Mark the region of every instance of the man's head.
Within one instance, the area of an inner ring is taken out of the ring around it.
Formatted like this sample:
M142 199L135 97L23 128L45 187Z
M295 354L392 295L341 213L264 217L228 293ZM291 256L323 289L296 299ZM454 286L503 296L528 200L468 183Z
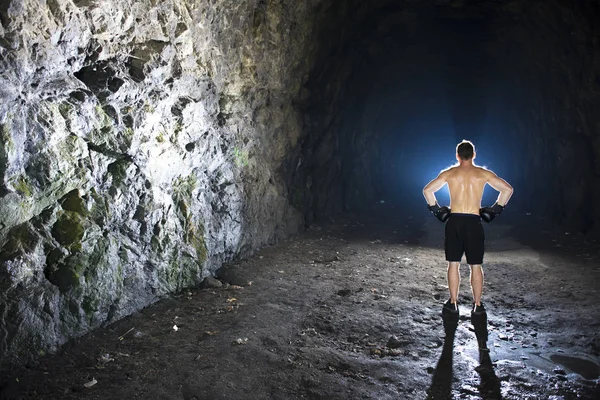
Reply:
M463 140L458 144L456 148L457 160L462 161L467 161L475 159L475 148L472 142L467 140Z

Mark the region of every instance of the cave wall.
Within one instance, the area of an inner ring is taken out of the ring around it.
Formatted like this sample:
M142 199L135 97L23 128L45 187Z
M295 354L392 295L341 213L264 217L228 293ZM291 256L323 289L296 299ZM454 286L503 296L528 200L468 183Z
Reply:
M319 1L223 0L216 1L156 0L13 0L0 4L0 367L24 362L94 328L125 316L167 295L198 283L222 264L299 231L303 226L303 217L288 201L289 189L280 168L302 132L302 120L297 104L309 73L315 41L314 25Z
M306 84L305 99L300 108L304 111L303 133L297 145L290 153L289 162L283 165L282 172L290 184L289 195L292 202L304 216L306 224L323 217L341 212L348 209L346 199L350 194L346 187L348 171L357 167L348 162L347 158L352 155L358 155L363 161L366 157L359 154L362 150L355 151L350 139L345 136L348 120L358 126L358 121L346 117L354 111L361 113L364 102L359 97L356 90L364 92L362 85L351 85L352 78L363 62L369 62L365 57L365 49L375 45L370 40L369 30L377 31L376 16L388 8L390 2L383 0L370 2L350 1L325 3L320 13L317 23L320 27L318 36L319 46L316 50L314 67ZM361 191L369 196L369 189ZM365 84L370 79L365 77Z
M526 209L549 216L570 231L600 237L600 211L590 206L600 194L600 115L596 112L600 107L600 31L597 22L600 17L600 4L592 1L573 2L557 1L549 3L533 2L512 6L513 24L499 28L497 34L505 38L503 45L495 50L505 55L501 68L510 79L506 82L510 88L506 101L514 105L507 117L511 122L513 131L509 133L511 140L507 145L512 147L516 156L514 170L523 192L518 200Z

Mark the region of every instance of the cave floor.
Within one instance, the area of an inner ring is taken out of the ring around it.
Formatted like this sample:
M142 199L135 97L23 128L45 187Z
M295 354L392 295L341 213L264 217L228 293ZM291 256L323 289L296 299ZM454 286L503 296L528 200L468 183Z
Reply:
M48 356L1 379L0 398L79 399L420 399L432 398L491 399L600 399L598 364L600 353L600 253L596 245L547 225L530 215L511 215L510 209L486 228L487 244L484 297L487 310L491 367L481 368L477 343L470 319L470 292L467 265L461 266L460 320L451 351L443 351L445 335L440 315L441 305L448 298L443 250L443 226L419 207L417 215L401 215L401 209L383 203L370 216L348 214L311 227L305 234L262 250L226 269L234 285L211 289L193 289L157 303L133 315L67 344L58 354ZM83 385L95 380L93 387Z

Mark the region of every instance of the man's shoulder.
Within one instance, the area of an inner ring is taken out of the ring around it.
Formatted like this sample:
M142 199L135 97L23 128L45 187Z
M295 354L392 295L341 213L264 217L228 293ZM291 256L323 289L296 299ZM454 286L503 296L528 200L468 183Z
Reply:
M494 174L494 172L492 170L485 166L475 166L477 169L483 173L490 174Z
M447 175L453 173L457 168L458 167L454 165L446 168L439 173L442 175Z
M491 170L484 166L476 166L477 170L481 177L483 177L486 179L492 178L493 177L497 175Z
M449 177L454 175L459 176L467 175L466 176L483 178L487 179L495 174L490 170L484 167L473 165L468 167L454 166L450 167L443 172Z

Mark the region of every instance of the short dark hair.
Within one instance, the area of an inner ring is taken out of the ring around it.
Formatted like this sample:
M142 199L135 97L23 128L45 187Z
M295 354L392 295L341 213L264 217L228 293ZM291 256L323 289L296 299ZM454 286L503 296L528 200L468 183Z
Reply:
M467 140L463 140L457 145L456 150L457 154L459 158L465 161L472 159L475 151L475 148L472 142Z

